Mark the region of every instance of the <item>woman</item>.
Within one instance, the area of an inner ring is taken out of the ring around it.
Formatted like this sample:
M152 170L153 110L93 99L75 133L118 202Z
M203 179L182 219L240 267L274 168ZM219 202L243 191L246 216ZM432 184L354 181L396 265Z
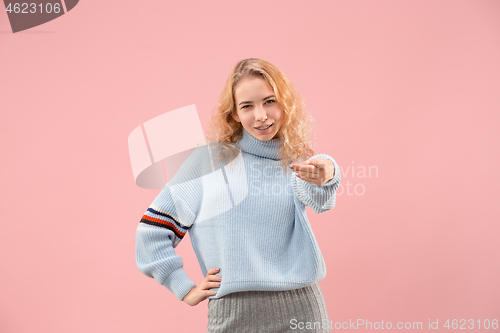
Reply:
M208 332L284 332L300 330L330 332L329 320L324 298L318 282L327 275L323 258L307 218L305 207L310 206L316 214L334 208L336 191L340 183L339 167L333 158L325 154L313 155L310 136L311 118L298 94L284 74L267 61L252 58L240 61L233 70L222 93L217 110L211 121L208 138L209 144L196 149L155 199L139 223L136 236L136 260L138 268L146 275L155 279L175 294L177 298L193 306L208 298ZM187 275L182 266L182 258L175 254L174 249L188 231L205 279L197 286Z

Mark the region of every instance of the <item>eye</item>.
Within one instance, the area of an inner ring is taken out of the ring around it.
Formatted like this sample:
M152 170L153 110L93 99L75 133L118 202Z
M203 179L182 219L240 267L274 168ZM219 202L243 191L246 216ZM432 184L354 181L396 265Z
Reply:
M275 102L275 100L270 99L272 100L267 100L266 103L269 102Z
M241 107L241 109L245 109L247 106L251 106L249 105L245 105Z

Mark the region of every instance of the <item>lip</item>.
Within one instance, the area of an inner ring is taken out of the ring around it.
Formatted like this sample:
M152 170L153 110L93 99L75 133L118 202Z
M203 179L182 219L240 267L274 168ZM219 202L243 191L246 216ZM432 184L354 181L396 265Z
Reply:
M264 127L274 124L272 123L264 125L256 127L255 126L256 130L258 127Z

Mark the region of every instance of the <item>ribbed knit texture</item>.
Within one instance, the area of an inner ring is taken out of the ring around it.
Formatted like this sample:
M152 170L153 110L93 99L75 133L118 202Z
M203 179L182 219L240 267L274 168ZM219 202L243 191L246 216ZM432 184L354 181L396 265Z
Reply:
M331 332L328 313L324 297L319 283L316 282L308 286L297 289L281 291L251 291L232 293L221 298L208 300L208 314L207 333L270 333L301 332Z
M173 251L188 231L204 277L211 268L220 267L221 286L210 290L217 290L217 294L208 298L215 299L238 291L275 291L302 288L326 277L326 267L306 214L305 207L310 206L316 214L331 210L335 205L335 194L341 179L339 167L333 158L325 154L318 154L310 158L325 158L331 160L335 167L335 177L321 186L301 180L289 168L283 169L277 153L282 140L259 141L245 130L234 147L239 149L237 157L221 168L215 167L211 160L218 147L199 146L182 165L177 173L164 187L140 220L136 233L136 263L141 272L169 289L180 300L196 285L184 271L182 258Z

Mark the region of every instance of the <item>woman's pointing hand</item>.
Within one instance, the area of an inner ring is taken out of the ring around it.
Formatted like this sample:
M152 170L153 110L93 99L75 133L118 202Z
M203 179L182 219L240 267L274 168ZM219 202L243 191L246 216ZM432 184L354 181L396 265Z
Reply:
M289 166L295 173L297 177L303 180L317 185L321 185L332 179L334 177L335 169L334 164L330 160L323 158L315 158L307 161L301 162L294 162Z

